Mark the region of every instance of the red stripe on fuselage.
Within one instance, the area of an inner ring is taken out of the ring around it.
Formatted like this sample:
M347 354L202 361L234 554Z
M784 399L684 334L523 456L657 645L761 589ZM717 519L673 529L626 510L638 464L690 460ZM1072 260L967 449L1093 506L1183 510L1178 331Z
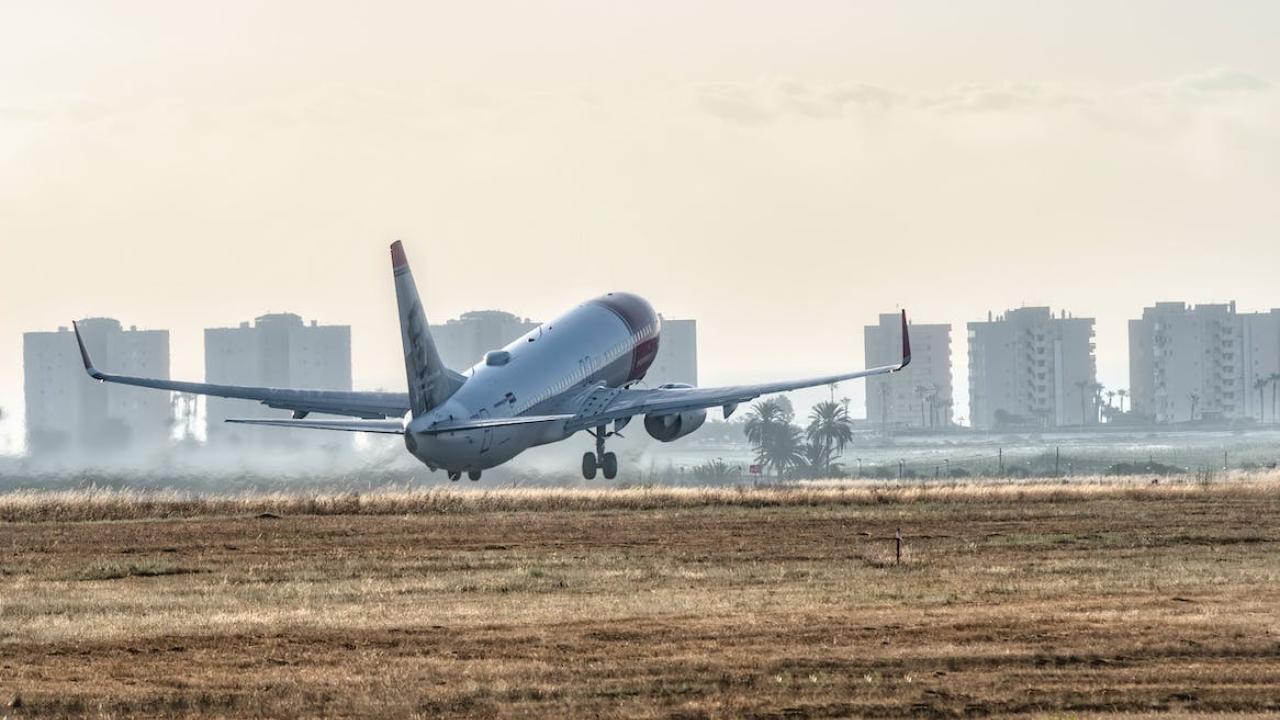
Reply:
M660 333L654 333L653 337L640 343L632 352L632 365L628 380L632 381L642 379L656 357L659 346Z
M607 308L621 319L632 336L639 336L639 341L632 351L632 361L627 380L632 381L641 379L652 364L658 351L660 332L660 320L651 305L640 296L623 292L615 292L596 298L593 302Z

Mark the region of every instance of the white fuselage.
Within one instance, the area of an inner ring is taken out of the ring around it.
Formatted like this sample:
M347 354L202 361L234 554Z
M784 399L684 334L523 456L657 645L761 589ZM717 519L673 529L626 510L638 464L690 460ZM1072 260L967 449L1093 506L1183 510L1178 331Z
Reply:
M579 401L597 387L618 388L641 379L656 355L660 333L660 320L646 300L627 293L612 293L584 303L558 318L536 328L466 371L467 380L446 402L411 420L404 436L408 450L428 466L453 471L482 470L504 463L530 447L565 439L570 433L565 422L550 422L433 434L422 432L435 423L452 420L500 418L574 412Z

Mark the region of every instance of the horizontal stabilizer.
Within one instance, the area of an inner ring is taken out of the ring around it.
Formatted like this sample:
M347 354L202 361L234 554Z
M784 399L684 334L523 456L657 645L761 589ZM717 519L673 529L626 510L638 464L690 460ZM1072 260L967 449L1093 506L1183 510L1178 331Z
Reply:
M520 416L505 418L497 418L447 421L434 424L420 431L429 434L438 434L461 431L487 429L518 425L569 421L577 415L571 414L560 414L556 415L530 416Z
M233 419L224 420L228 423L256 425L291 428L335 430L353 432L364 432L401 435L405 432L402 420L357 420L335 419Z

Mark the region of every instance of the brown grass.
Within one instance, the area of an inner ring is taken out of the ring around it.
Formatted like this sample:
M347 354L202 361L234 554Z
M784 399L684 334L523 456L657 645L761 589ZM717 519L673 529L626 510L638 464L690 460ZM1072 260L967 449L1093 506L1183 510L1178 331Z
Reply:
M813 486L754 490L457 490L339 495L203 497L94 491L0 495L0 689L0 717L126 716L561 717L1073 717L1274 716L1280 709L1280 487L1275 477L1235 477L1226 482L970 484L938 487ZM900 526L907 540L904 561L895 566L891 537Z
M868 505L946 502L950 503L1055 502L1125 496L1137 500L1163 500L1191 497L1210 492L1238 497L1267 496L1280 492L1280 471L1261 473L1238 473L1206 483L1190 475L1168 478L1083 476L1064 480L1011 481L998 479L976 479L953 482L868 482L844 480L810 481L779 486L568 488L488 488L467 485L422 489L385 489L362 492L255 492L211 495L179 490L124 490L91 487L73 490L23 490L0 493L0 522L69 522L163 518L187 518L268 513L278 515L378 515L686 509L704 507L740 507L745 508Z

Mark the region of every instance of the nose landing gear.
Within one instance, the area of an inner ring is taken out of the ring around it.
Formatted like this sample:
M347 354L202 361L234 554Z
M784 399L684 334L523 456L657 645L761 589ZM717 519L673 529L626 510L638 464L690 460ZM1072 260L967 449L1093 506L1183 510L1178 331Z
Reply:
M587 430L596 439L596 453L588 452L584 453L582 461L582 471L584 479L590 480L595 478L598 469L602 471L605 479L614 479L617 474L617 458L615 453L605 451L605 439L614 433L607 432L605 426L599 426L595 431Z

